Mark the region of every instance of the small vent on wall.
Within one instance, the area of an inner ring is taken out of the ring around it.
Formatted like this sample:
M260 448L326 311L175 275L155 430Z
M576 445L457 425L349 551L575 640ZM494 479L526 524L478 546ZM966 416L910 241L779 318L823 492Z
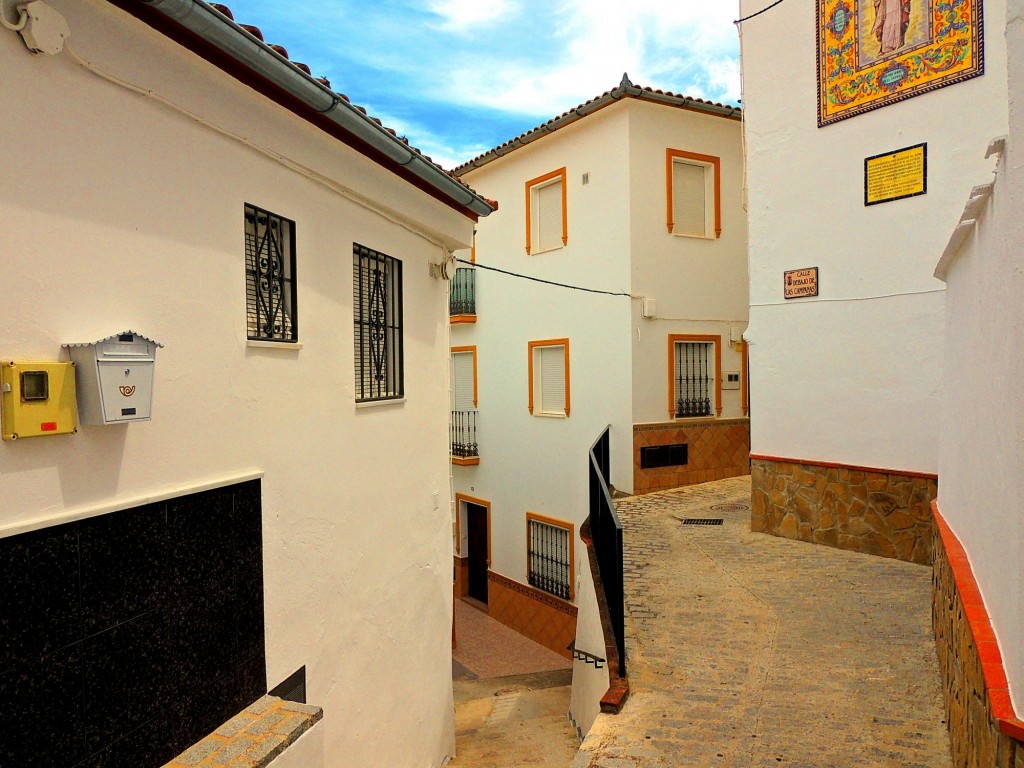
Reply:
M301 703L307 703L306 694L306 668L304 665L273 689L269 691L269 695L277 697L286 700Z
M586 185L589 184L589 172L587 172L582 174L582 185Z
M688 444L675 444L671 445L640 447L640 469L648 469L686 465L688 461Z

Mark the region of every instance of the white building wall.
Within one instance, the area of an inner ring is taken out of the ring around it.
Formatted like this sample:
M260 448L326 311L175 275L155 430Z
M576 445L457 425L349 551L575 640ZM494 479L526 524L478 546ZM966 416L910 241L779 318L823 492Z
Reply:
M750 329L752 454L830 461L906 471L936 472L940 400L944 286L931 275L936 253L941 253L948 232L934 222L955 221L973 184L987 169L981 155L990 137L1005 132L1006 49L1002 37L1004 2L985 2L985 75L821 128L816 127L815 3L784 3L742 25L750 239ZM928 144L928 194L870 207L863 205L863 161L867 157L921 142ZM819 266L819 297L785 301L782 294L784 270ZM741 0L742 15L762 10L763 2Z
M5 133L13 143L0 184L6 231L3 256L5 299L0 305L0 352L4 358L57 359L62 343L92 340L129 327L161 341L151 422L112 427L81 427L76 435L0 443L0 530L8 534L159 494L180 493L243 473L262 472L267 673L272 686L302 664L307 665L309 699L326 710L321 729L326 766L439 765L455 748L450 667L451 549L448 507L446 282L428 278L427 260L438 260L442 247L411 230L424 221L452 247L469 243L471 221L339 144L104 2L54 2L72 26L71 46L85 59L321 173L327 187L144 96L107 82L77 65L69 55L31 56L14 33L0 35L5 72ZM355 241L402 259L404 267L406 403L362 409L354 407L350 246ZM252 348L246 343L242 212L247 201L296 221L300 348ZM408 221L395 222L346 196L386 201Z
M953 262L947 275L945 367L938 506L967 552L997 636L1016 711L1024 712L1024 519L1020 513L1024 498L1019 471L1024 462L1024 397L1020 385L1024 372L1020 350L1024 342L1024 261L1019 250L1024 234L1024 124L1024 77L1010 69L1009 132L1006 154L1001 158L993 194L975 230ZM1005 33L1012 62L1024 61L1024 13L1018 3ZM978 185L991 181L991 175L979 172L973 179Z
M612 424L612 481L619 487L628 487L631 471L629 297L588 294L477 269L477 323L452 327L452 345L477 345L479 374L479 466L453 467L455 491L491 501L492 570L526 583L526 512L533 512L575 524L576 567L580 567L582 547L577 530L587 515L587 450L607 424ZM561 283L618 292L629 290L629 237L621 223L629 205L628 184L627 112L618 103L464 176L480 194L499 201L501 208L479 227L476 244L477 263ZM568 246L529 256L525 251L525 182L562 167L567 168ZM569 418L538 417L528 413L528 341L569 338L571 407ZM467 555L466 524L462 524L461 554ZM589 184L582 185L582 174L589 173Z
M739 341L747 320L747 224L743 201L743 167L740 121L633 100L630 105L630 207L631 293L656 299L657 318L643 318L641 302L634 302L632 309L633 420L638 423L668 421L667 362L667 338L670 333L711 334L723 336L722 357L723 371L741 371L740 352L730 345L730 332ZM665 151L668 147L721 158L721 185L722 233L720 238L704 239L668 234L666 223ZM743 417L739 389L723 391L722 418Z

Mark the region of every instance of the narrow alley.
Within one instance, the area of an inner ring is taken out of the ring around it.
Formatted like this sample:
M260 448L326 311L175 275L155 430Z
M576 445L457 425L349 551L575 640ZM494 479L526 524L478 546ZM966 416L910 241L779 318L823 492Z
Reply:
M625 530L627 655L631 694L619 716L600 715L573 763L574 768L646 768L650 766L721 766L729 768L788 765L818 768L860 765L941 768L951 764L930 615L930 568L750 532L750 477L741 477L621 500L617 506Z

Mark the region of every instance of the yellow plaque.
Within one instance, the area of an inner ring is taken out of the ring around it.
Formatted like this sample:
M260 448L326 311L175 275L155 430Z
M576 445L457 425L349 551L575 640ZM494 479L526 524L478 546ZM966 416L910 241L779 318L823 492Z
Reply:
M864 202L865 206L921 195L927 193L927 146L924 143L867 158L864 162Z

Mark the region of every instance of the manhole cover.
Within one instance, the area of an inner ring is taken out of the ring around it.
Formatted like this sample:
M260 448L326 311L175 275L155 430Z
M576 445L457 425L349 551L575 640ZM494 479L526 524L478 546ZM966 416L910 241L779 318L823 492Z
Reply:
M724 523L722 518L689 518L682 520L682 525L709 526L720 526Z
M720 504L711 505L710 509L716 511L730 512L747 511L750 509L749 504L743 503L724 503Z

